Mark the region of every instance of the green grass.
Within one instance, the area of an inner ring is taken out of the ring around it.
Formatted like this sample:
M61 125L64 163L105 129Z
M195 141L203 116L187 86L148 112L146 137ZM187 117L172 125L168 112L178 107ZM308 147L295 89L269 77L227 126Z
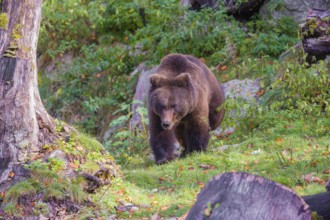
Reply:
M123 168L124 178L117 178L109 189L104 189L93 198L100 201L101 207L115 213L121 218L130 218L134 219L147 218L156 212L162 217L179 217L184 215L194 203L197 195L205 183L216 175L229 171L247 172L265 177L292 188L300 195L307 195L326 191L322 183L307 183L302 176L310 173L325 181L330 175L322 173L329 168L330 154L330 140L328 134L330 130L330 119L326 118L298 115L291 111L291 115L286 112L271 113L262 117L265 121L252 131L243 132L239 130L230 137L220 140L213 135L207 152L194 154L184 159L179 159L161 166L152 165L149 160L144 163L130 164ZM132 213L127 212L117 213L113 207L121 203L130 203L140 206L139 210ZM224 151L219 151L218 147L224 144L239 144L235 147L231 147ZM199 165L209 165L209 169L203 169ZM101 194L107 190L101 200Z

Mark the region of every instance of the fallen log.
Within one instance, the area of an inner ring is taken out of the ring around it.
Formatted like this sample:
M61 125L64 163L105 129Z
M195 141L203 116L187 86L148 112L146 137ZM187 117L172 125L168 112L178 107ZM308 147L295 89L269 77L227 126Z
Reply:
M293 220L310 220L312 215L311 210L304 200L300 197L292 190L280 184L262 177L246 173L231 172L219 175L210 180L201 191L198 196L196 202L187 215L187 220L212 219L236 219L259 220L270 219ZM316 198L322 198L322 201L328 201L327 195L320 195L320 197L305 198L308 202L312 201Z
M302 43L304 50L307 54L307 60L309 63L313 63L316 61L325 59L330 53L330 10L323 11L321 10L310 10L307 17L306 22L302 26L301 31L302 39Z

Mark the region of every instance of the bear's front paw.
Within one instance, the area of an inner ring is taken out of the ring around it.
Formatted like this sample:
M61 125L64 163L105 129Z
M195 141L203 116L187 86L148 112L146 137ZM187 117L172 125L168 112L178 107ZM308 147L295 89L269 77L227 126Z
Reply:
M169 161L165 158L157 160L156 159L156 164L159 165L161 165L166 163Z

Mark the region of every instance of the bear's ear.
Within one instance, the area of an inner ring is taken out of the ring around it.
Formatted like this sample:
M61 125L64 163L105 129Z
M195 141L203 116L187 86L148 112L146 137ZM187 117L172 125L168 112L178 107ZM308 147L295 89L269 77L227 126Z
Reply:
M156 74L152 74L149 79L152 86L153 86L157 88L162 86L166 80L166 77L162 75L155 73Z
M189 73L181 73L181 74L175 77L175 84L180 87L189 87L190 84L191 86L191 77Z

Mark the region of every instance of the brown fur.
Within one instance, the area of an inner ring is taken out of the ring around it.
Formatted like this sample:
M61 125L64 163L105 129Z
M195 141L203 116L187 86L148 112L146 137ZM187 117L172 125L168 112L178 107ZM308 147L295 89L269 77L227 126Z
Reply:
M220 125L224 116L224 109L219 108L223 103L225 99L224 91L212 72L198 59L192 56L179 54L170 54L162 59L162 61L155 74L150 76L151 87L148 96L148 103L150 142L155 158L157 164L161 164L174 159L174 144L177 140L182 144L185 149L181 156L184 156L195 151L202 151L206 150L209 138L209 129L213 130Z

